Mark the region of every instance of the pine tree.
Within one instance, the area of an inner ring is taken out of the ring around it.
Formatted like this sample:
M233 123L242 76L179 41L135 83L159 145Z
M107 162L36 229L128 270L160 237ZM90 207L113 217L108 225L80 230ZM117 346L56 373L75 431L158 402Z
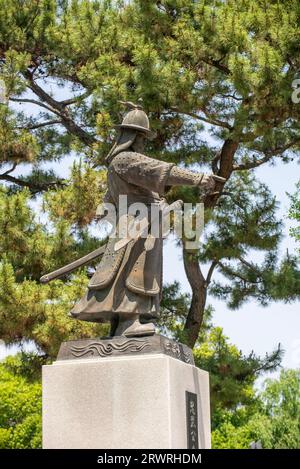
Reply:
M256 397L251 406L242 406L232 411L220 412L217 424L212 434L213 448L235 449L245 449L249 448L251 443L259 441L263 449L298 449L300 442L299 436L300 406L300 377L299 370L282 370L279 379L269 379L265 381L263 389L256 393Z
M26 358L21 355L20 356L7 358L5 362L0 364L0 393L1 397L0 404L0 449L33 449L41 447L42 439L42 424L41 413L42 401L41 403L42 392L41 385L32 371L37 364L37 360L35 356L27 356Z
M296 191L295 193L290 195L291 204L289 214L290 219L294 221L295 221L296 225L295 227L291 228L290 232L293 237L295 238L296 242L300 243L300 181L299 181L296 186Z
M149 155L201 170L205 166L227 179L225 187L219 183L215 194L205 198L207 225L211 227L200 250L188 250L185 240L181 242L185 270L192 289L191 301L182 327L184 339L192 348L200 335L208 293L224 298L231 307L238 307L249 298L255 298L264 305L271 300L299 296L299 282L294 282L293 292L287 285L285 274L291 279L299 275L296 259L289 256L281 263L276 259L281 226L276 220L276 204L268 189L253 177L253 170L264 164L273 164L278 158L288 163L299 151L299 106L291 100L292 84L299 66L299 8L296 0L266 2L247 0L242 2L206 0L120 1L64 0L0 0L0 78L2 85L0 112L0 178L6 186L1 195L7 216L3 216L1 283L3 290L1 301L1 327L6 340L17 342L32 338L45 350L54 354L55 345L49 346L49 337L54 334L58 340L81 331L88 335L96 326L72 325L65 316L70 304L83 286L83 273L76 274L64 285L60 282L44 288L36 283L40 274L90 250L98 241L88 234L96 207L102 197L105 178L104 157L114 137L113 124L121 122L123 111L120 100L137 101L140 97L158 135L148 148ZM52 171L51 164L71 154L81 159L86 166L73 170L70 183ZM41 197L53 229L34 219L30 204ZM170 191L170 202L180 195L186 201L197 201L197 190ZM265 253L264 261L259 266L250 261L253 249ZM218 270L228 283L221 285L212 279ZM204 276L202 263L208 263L208 276ZM3 325L8 319L10 327Z
M262 359L253 354L245 356L216 328L210 324L211 308L207 303L209 294L224 299L231 308L238 308L251 297L264 305L274 300L292 300L300 296L298 259L292 254L278 260L277 250L283 228L276 217L277 203L267 187L254 178L254 169L263 165L274 165L278 159L287 163L299 153L299 106L291 100L292 84L300 67L299 44L299 8L297 0L262 2L258 0L231 1L149 0L116 1L104 0L0 0L0 219L0 337L10 345L33 341L39 353L35 363L24 355L20 365L10 362L9 377L7 367L0 370L8 387L28 386L18 378L24 372L27 378L46 361L55 358L61 341L107 334L107 327L68 319L67 313L82 294L94 265L47 285L38 284L41 275L95 249L103 241L93 234L96 209L105 191L106 169L104 159L115 135L113 126L122 120L124 109L119 101L137 101L141 98L157 137L148 147L146 154L197 170L212 171L228 179L225 186L218 184L215 194L205 198L207 232L199 250L189 250L184 239L180 241L186 274L192 289L191 297L181 292L178 284L165 285L159 325L162 332L170 334L194 348L196 364L211 374L214 428L225 435L222 412L230 412L231 436L238 433L236 408L255 408L254 379L264 371L277 368L281 355L280 348ZM35 418L19 430L25 438L12 439L18 447L38 446L39 417ZM179 198L192 203L199 201L199 191L189 188L178 188L167 195L170 202ZM236 445L262 434L257 429L270 428L268 414L243 435ZM53 163L62 163L71 156L76 160L68 179L53 168ZM5 419L1 424L0 444L6 446L11 434ZM262 263L254 263L250 257L255 250L264 254ZM298 202L294 202L292 216L297 213Z

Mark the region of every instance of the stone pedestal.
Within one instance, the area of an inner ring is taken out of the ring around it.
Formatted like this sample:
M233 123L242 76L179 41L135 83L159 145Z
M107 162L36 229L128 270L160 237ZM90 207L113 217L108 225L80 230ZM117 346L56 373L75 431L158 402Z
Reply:
M70 342L63 344L59 355L60 359L51 365L43 367L43 448L68 448L129 449L210 448L210 418L208 373L197 368L191 363L192 359L184 347L161 336L154 336L153 338L133 339L116 338L107 342L102 340ZM164 345L169 344L167 354ZM149 346L142 347L146 342ZM75 354L69 353L72 349Z

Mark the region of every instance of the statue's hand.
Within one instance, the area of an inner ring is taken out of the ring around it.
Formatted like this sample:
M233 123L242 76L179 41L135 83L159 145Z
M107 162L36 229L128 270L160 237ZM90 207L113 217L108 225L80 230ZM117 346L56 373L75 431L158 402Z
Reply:
M200 186L203 191L207 193L209 193L214 192L216 184L216 182L212 175L204 175L200 183Z

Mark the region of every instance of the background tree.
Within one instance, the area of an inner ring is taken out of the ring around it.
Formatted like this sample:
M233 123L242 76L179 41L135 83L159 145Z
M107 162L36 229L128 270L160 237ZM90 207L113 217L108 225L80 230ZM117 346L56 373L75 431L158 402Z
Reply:
M42 424L41 419L41 397L42 391L40 382L35 380L37 376L34 371L36 368L38 360L36 356L22 356L16 357L9 357L6 362L0 364L0 449L18 449L41 448L41 437Z
M276 255L282 227L276 216L277 203L267 187L255 178L254 168L280 159L288 163L299 151L299 107L291 102L291 83L299 66L299 9L296 1L273 2L251 1L116 1L0 0L0 82L2 86L0 109L0 178L3 184L0 193L0 337L10 344L23 344L33 340L39 354L37 363L23 356L19 364L2 367L7 386L34 386L30 373L46 361L55 357L62 340L106 334L108 327L71 320L67 315L75 301L82 295L93 267L79 271L64 280L41 286L38 281L41 275L91 251L103 241L95 224L96 207L101 201L106 187L104 158L115 136L113 126L121 121L125 110L118 101L142 99L158 137L147 149L149 155L199 170L214 171L227 179L226 186L218 185L216 194L205 199L207 229L200 250L188 251L185 239L181 240L185 270L192 290L191 296L181 292L178 284L165 285L159 325L161 330L193 346L196 364L210 371L211 380L215 445L234 445L230 440L253 415L256 399L253 385L256 377L278 366L281 356L280 348L262 359L252 354L245 356L217 329L210 324L211 308L207 303L208 294L216 295L235 309L252 297L265 306L270 300L298 298L300 289L297 261L291 254L279 262ZM38 446L38 419L28 423L22 442L17 435L17 426L27 419L24 413L17 421L12 410L1 423L4 444ZM200 195L196 189L178 187L168 194L169 202L179 198L196 204ZM250 259L255 250L264 254L264 260L259 264ZM68 180L60 168L75 160ZM236 439L234 444L241 445L259 433L247 431L243 443ZM224 413L231 426L230 438L226 429ZM1 398L7 394L2 387Z
M278 159L288 162L299 150L299 106L291 102L291 84L299 65L299 8L296 0L266 2L249 0L239 2L202 0L198 2L182 0L116 2L85 0L5 0L0 0L0 77L5 86L5 95L0 111L1 180L10 185L9 193L27 187L31 197L47 192L45 199L51 217L65 217L44 244L55 243L65 249L65 257L50 256L38 261L41 265L33 273L29 263L20 270L17 257L9 260L19 285L31 278L33 282L50 267L57 267L66 259L88 251L93 243L87 229L103 190L102 183L93 172L93 168L104 170L104 157L113 138L112 124L120 122L123 110L118 100L142 100L158 136L147 150L151 155L201 170L206 166L227 179L226 185L218 184L217 193L205 199L207 225L212 226L200 251L188 251L185 239L182 244L185 271L192 290L191 302L183 326L185 342L192 347L196 344L203 321L208 292L224 298L232 308L253 297L265 305L271 300L299 296L299 282L293 290L278 288L281 269L288 269L291 277L297 275L297 264L290 255L278 271L276 253L281 228L275 217L276 204L267 188L254 179L253 170L263 164L273 163ZM66 188L64 179L52 170L51 163L71 154L82 157L87 166L78 184ZM18 326L14 341L23 340L34 321L24 320L19 313L14 316ZM198 191L183 189L169 193L169 201L179 196L188 201L197 201ZM266 253L265 260L259 265L249 261L253 249ZM227 279L226 285L212 280L217 271ZM67 224L69 228L71 250L64 248ZM90 191L89 180L92 176L94 183ZM87 205L78 204L81 196ZM207 262L207 275L202 269ZM41 286L32 287L44 292Z
M290 195L291 203L289 214L290 219L294 220L296 224L296 226L290 229L290 233L295 239L299 244L300 240L300 180L296 186L296 191L294 194Z
M265 381L264 389L257 394L255 403L251 406L238 408L235 412L223 412L218 423L218 427L213 432L213 446L217 448L249 448L251 442L256 441L260 441L263 448L274 449L286 449L299 448L300 440L300 374L299 370L283 370L278 379L269 379Z
M249 382L243 386L243 380L240 380L239 395L242 401L234 406L232 400L229 406L220 407L213 414L213 426L212 439L214 448L249 448L250 443L254 441L261 441L263 448L299 448L300 420L300 375L299 370L287 370L281 372L280 379L266 380L263 390L257 392ZM0 448L9 448L16 449L41 447L41 386L39 382L40 364L40 358L35 355L20 354L14 358L10 357L0 364L0 392L1 396L0 407ZM206 360L211 359L212 352L217 343L223 342L222 348L225 352L224 344L226 340L222 335L220 329L212 332L211 338L206 349L201 351L200 355ZM237 364L238 352L234 347L227 343L227 351ZM216 395L212 398L215 402Z
M63 340L107 333L107 327L69 319L67 314L77 299L82 295L87 284L87 277L85 269L76 273L70 282L65 283L59 280L44 286L39 285L39 278L42 272L51 270L60 263L65 264L80 253L93 250L100 243L93 236L89 236L85 227L86 221L93 209L90 201L77 195L87 183L90 195L96 190L95 204L101 194L99 188L102 183L101 173L81 168L75 165L67 188L53 193L53 198L45 197L44 206L49 208L43 223L30 205L30 192L26 189L12 193L3 188L0 192L0 241L2 253L0 268L0 315L1 319L0 336L8 344L17 343L21 345L25 342L33 341L39 352L46 358L56 356L60 345Z
M213 326L212 320L213 309L210 305L205 311L205 317L200 334L193 351L195 363L199 368L209 371L210 377L210 396L212 429L216 428L223 422L222 417L224 411L231 413L242 406L251 406L256 402L254 385L255 381L265 373L275 371L280 365L283 354L280 343L276 349L262 358L255 355L253 350L249 355L245 355L234 345L229 340L224 334L222 328ZM160 317L159 326L162 333L171 334L175 340L183 342L184 331L182 327L190 306L191 296L181 292L178 283L173 284L165 285Z
M10 344L35 343L39 358L26 358L1 368L5 385L1 390L2 405L7 406L6 386L30 391L35 384L31 375L46 360L54 358L62 340L106 334L108 327L71 320L66 315L76 299L81 296L94 265L62 280L41 286L37 281L41 275L91 251L103 241L94 222L95 213L105 191L105 169L104 158L114 138L113 124L121 122L124 110L119 101L141 99L158 137L148 146L147 154L199 170L212 171L226 178L226 185L219 184L215 194L205 199L206 230L203 245L196 251L187 250L185 238L180 241L186 274L191 287L191 296L181 292L178 284L165 285L159 328L193 347L196 363L211 373L214 435L215 447L248 447L250 441L261 439L266 447L276 447L283 433L274 427L264 399L259 408L253 385L255 377L278 366L281 355L280 348L264 358L245 356L217 329L210 324L211 309L207 303L209 294L222 299L232 308L238 308L251 297L264 305L273 300L298 299L300 288L298 259L290 254L280 260L276 254L283 226L276 218L277 203L267 187L255 178L255 168L268 164L270 168L279 159L287 163L299 154L299 106L291 101L292 82L300 66L299 45L299 8L297 0L271 1L161 0L103 1L85 0L0 0L0 216L0 337ZM27 418L10 408L0 426L2 445L38 446L38 418L27 425L24 438L15 436ZM178 188L167 195L170 202L178 198L196 203L201 195L195 188ZM285 420L293 430L297 419L286 410L285 416L278 420L289 436ZM262 253L262 262L253 262L253 251ZM75 160L69 179L65 175L70 160ZM296 445L296 437L290 436L291 445ZM294 202L292 216L298 212ZM39 401L34 397L36 409Z

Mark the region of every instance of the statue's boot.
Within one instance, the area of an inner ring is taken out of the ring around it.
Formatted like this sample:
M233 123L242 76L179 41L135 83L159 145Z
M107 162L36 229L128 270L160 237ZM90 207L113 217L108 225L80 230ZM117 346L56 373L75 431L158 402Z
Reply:
M155 333L155 327L153 323L149 322L150 323L141 324L139 318L139 314L133 314L131 315L120 315L118 325L114 333L115 336L136 337L152 335Z

